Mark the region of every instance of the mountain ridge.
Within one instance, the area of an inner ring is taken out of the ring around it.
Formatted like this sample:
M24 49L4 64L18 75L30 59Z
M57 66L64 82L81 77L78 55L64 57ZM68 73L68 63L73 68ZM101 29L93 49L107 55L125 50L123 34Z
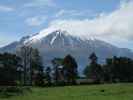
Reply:
M79 71L82 71L89 62L88 58L91 53L94 52L96 53L99 59L99 63L104 63L106 58L109 58L115 56L123 56L133 58L133 52L129 49L122 49L117 47L113 45L98 39L91 37L89 39L85 39L71 35L66 31L62 30L56 30L49 33L39 33L29 36L23 37L20 41L14 42L2 48L0 48L0 52L10 52L15 53L15 51L19 48L24 45L28 45L33 47L34 48L38 48L43 59L44 65L47 66L51 66L51 60L56 57L58 57L62 58L68 54L70 54L75 57L75 58L78 63L79 67Z

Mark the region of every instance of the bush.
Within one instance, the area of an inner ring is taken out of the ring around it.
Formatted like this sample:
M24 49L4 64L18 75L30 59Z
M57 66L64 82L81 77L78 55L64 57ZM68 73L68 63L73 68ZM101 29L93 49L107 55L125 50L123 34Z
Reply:
M9 86L7 87L0 87L0 97L3 98L7 98L13 96L19 95L23 95L23 93L27 92L31 92L31 91L30 87L23 87L13 86Z

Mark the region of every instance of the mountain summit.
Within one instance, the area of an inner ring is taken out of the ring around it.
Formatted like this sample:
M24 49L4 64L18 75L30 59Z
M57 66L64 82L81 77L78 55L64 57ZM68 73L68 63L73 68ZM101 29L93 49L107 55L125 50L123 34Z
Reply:
M80 44L78 43L87 39L82 39L81 37L77 37L73 35L72 35L68 32L64 30L58 29L60 30L55 30L50 33L41 32L37 34L32 36L24 42L30 44L28 43L33 44L36 42L37 42L41 41L42 43L42 41L46 43L44 44L54 45L52 46L57 45L64 46L69 45L70 46Z
M95 52L99 58L99 63L104 63L105 59L110 57L117 56L124 56L132 58L133 56L133 51L132 53L129 49L125 49L119 48L103 41L93 38L90 37L90 39L85 39L71 35L66 31L64 30L53 30L55 31L48 32L44 31L30 36L23 37L20 41L14 42L2 48L0 48L0 52L14 52L20 47L24 45L28 45L33 47L34 48L38 48L42 56L44 64L48 66L50 66L51 60L55 57L61 57L61 58L67 55L68 54L70 54L75 57L78 63L79 67L79 71L82 71L87 64L89 63L88 59L89 55L93 52Z

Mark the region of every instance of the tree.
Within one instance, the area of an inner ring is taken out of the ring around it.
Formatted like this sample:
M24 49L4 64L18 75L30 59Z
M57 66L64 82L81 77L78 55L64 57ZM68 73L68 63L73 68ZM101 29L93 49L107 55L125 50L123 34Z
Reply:
M53 71L54 71L53 75L53 79L54 79L56 85L61 84L64 80L63 66L62 63L63 65L63 59L61 58L54 58L52 61L53 67Z
M104 75L104 80L105 82L109 82L112 83L113 81L115 69L114 70L115 67L113 62L114 60L113 59L115 59L117 58L115 57L112 59L111 58L106 59L106 63L103 67Z
M23 68L23 77L24 85L32 85L32 77L31 79L32 75L31 77L32 73L31 61L31 57L33 48L29 46L23 46L17 51L17 55L22 59L22 63L21 61Z
M13 54L7 53L3 53L5 54L0 54L0 77L1 75L0 81L0 85L16 85L16 81L18 80L18 74L17 70L20 65L20 63L21 59L15 55Z
M43 82L44 78L44 67L42 63L42 59L39 53L38 49L34 49L32 50L31 63L32 71L32 75L31 75L33 80L35 84L35 85L39 86L43 86L44 84L44 80Z
M65 79L68 84L75 84L76 82L77 74L77 70L78 66L75 59L70 55L68 55L64 58L63 62L64 70L64 75Z
M112 57L114 58L107 59L106 62L105 66L103 67L104 71L104 80L108 82L108 81L111 82L132 82L133 80L133 60L125 57Z
M92 53L89 58L91 61L89 66L88 66L84 69L84 73L86 77L92 79L94 82L99 83L102 79L102 75L103 71L102 73L102 67L97 63L97 59L98 59L95 53Z
M51 69L52 68L48 67L46 69L46 77L47 85L50 86L51 86Z
M18 50L17 54L19 55L22 60L22 62L24 73L23 77L24 79L24 85L31 85L33 84L33 80L34 78L34 83L38 82L37 80L37 76L38 78L41 74L42 75L41 78L43 75L43 65L41 60L42 60L39 53L38 49L35 49L29 46L24 46L19 49L21 50Z

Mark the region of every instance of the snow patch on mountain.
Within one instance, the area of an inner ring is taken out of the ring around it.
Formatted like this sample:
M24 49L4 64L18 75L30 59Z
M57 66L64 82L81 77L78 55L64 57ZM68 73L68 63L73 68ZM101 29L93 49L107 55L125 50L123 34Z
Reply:
M52 45L56 39L58 35L57 33L52 39L50 43Z
M57 39L58 38L59 40L59 37L62 41L63 46L65 44L65 40L67 40L64 38L68 37L68 40L67 41L72 45L73 45L76 38L78 42L82 41L86 41L90 40L94 41L97 40L93 37L86 37L86 38L75 36L77 35L73 35L65 30L54 28L49 28L45 29L41 31L37 34L29 37L30 38L26 40L25 39L24 44L31 44L35 43L44 39L51 34L55 34L54 35L51 40L50 43L52 46L53 44ZM72 33L75 34L77 33Z
M56 30L54 29L46 29L33 36L29 38L26 42L30 41L35 42L45 37L54 31Z

